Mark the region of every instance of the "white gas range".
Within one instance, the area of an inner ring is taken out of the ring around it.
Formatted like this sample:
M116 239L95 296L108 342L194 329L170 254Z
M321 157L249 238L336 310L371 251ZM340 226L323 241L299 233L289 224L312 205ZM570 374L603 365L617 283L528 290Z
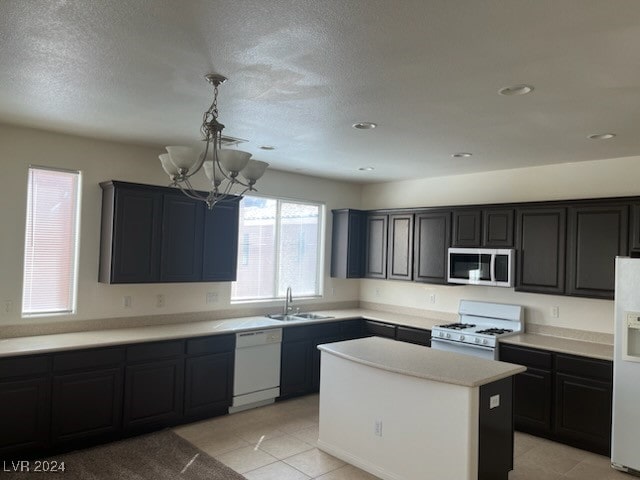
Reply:
M500 338L523 332L524 307L516 305L502 304L465 300L461 300L459 307L459 322L455 323L436 326L432 328L431 348L476 356L487 359L498 359L498 342Z

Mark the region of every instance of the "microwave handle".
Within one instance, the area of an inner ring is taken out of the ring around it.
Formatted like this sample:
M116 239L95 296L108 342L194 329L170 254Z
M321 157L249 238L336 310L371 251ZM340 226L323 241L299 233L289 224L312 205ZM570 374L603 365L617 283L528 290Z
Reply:
M491 256L490 265L490 270L491 282L495 282L496 280L495 271L496 255L494 252Z

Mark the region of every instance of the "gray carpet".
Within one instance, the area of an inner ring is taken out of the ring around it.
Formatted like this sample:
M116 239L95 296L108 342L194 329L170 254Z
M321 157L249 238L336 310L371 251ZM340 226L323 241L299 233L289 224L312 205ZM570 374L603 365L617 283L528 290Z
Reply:
M83 480L171 480L176 479L193 480L246 480L242 476L200 450L170 430L162 431L52 457L47 459L65 463L65 471L58 473L44 473L38 474L46 479ZM23 480L39 475L34 473L9 473L4 471L1 476L3 480ZM30 461L32 469L36 462Z

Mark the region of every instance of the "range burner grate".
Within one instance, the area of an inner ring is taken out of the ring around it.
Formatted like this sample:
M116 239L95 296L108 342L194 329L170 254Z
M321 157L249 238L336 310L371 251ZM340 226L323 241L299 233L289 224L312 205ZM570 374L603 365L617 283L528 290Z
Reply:
M440 325L437 327L441 328L445 328L455 330L462 330L464 329L476 327L476 325L474 324L460 323L451 323L453 324Z
M494 328L490 328L488 329L480 330L474 333L481 334L493 335L495 336L513 332L514 331L510 329Z

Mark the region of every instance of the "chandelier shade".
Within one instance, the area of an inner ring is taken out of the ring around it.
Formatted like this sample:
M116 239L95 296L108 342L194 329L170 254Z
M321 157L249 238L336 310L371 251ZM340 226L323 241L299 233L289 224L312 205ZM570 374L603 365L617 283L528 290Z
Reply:
M264 174L269 164L265 162L251 159L251 153L233 149L222 148L222 131L225 126L218 121L217 96L219 85L226 81L226 77L216 74L210 74L205 76L208 82L214 86L214 101L204 114L201 129L205 146L202 154L192 147L184 146L166 146L167 152L158 156L163 169L172 181L170 185L179 188L187 197L204 201L210 210L218 203L242 195L248 191L256 191L255 184ZM195 190L189 179L203 169L211 187L206 195L199 191ZM245 181L239 180L240 175Z

